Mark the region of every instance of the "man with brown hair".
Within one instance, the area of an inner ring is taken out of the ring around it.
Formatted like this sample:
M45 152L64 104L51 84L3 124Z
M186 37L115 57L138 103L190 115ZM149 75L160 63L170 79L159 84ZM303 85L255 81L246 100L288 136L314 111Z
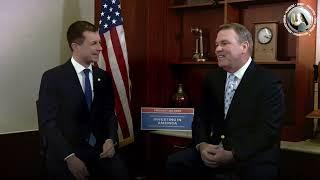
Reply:
M75 179L79 180L103 178L123 180L129 179L127 170L123 162L115 151L118 142L117 129L118 126L114 110L114 99L112 87L112 79L105 71L91 65L99 60L99 55L102 50L99 33L94 25L85 21L78 21L70 25L67 34L68 43L72 53L72 57L64 64L56 67L45 72L42 77L39 95L39 109L40 127L47 142L46 156L48 173L50 179L64 180Z
M210 72L205 79L203 85L202 101L200 107L198 129L194 129L197 135L194 147L170 156L167 163L167 171L169 176L173 179L195 179L208 176L217 177L224 179L230 179L230 173L234 174L244 180L277 180L280 150L280 133L281 121L284 111L284 97L280 80L267 70L257 65L251 58L253 45L251 33L243 26L239 24L233 23L220 26L216 40L216 47L215 51L220 69L215 72Z

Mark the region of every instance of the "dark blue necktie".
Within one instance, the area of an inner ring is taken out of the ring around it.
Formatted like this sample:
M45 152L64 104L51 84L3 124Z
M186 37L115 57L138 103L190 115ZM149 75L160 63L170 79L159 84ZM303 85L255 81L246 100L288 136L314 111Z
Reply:
M89 76L90 69L84 69L83 71L85 75L85 92L84 90L85 97L89 110L91 109L92 97L92 90L90 81ZM96 140L93 134L94 133L90 133L89 138L87 140L90 145L93 146L96 144Z
M85 85L84 89L85 89L84 91L85 97L89 110L91 109L92 97L92 90L90 81L89 76L90 69L84 69L83 71L85 75Z

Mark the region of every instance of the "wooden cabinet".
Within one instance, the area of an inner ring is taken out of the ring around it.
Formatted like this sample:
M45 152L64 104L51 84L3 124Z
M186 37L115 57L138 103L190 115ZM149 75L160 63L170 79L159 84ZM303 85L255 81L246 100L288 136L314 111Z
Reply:
M147 104L155 106L166 106L169 104L170 96L173 93L177 83L183 83L187 92L191 98L193 105L197 106L199 103L200 92L202 79L207 72L217 68L216 60L214 55L215 41L218 27L224 23L237 22L246 26L254 36L254 22L275 21L279 22L278 35L278 62L258 62L268 68L269 68L283 80L287 109L283 131L282 140L296 141L308 138L311 134L312 130L312 122L304 117L312 110L312 66L315 61L315 30L311 32L309 36L295 36L289 33L285 28L283 22L283 17L288 7L295 3L304 3L316 11L316 1L310 0L282 0L278 1L242 0L235 0L219 1L214 7L211 2L195 4L196 3L188 4L182 3L177 4L178 0L169 0L165 1L150 1L147 6L148 10L147 17L147 57L148 81L147 85L150 93L147 97ZM193 62L192 57L195 46L195 38L191 31L195 26L204 29L204 51L208 57L208 61L203 63Z

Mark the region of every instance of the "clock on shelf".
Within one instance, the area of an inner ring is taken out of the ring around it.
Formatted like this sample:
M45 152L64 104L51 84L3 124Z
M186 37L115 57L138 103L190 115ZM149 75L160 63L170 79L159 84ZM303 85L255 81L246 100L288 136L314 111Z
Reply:
M270 28L266 27L259 29L257 35L258 42L262 44L267 44L271 42L273 35L272 30Z
M278 28L278 23L276 22L262 22L258 23L255 23L254 53L254 57L255 61L277 61L277 48Z

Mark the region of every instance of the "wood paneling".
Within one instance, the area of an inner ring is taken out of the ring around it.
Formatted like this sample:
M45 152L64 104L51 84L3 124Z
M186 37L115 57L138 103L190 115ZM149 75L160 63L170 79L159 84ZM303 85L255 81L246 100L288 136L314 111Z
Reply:
M225 4L224 9L225 7L224 11L225 15L224 22L227 23L240 22L240 10L229 4Z
M7 179L38 179L40 175L40 141L38 131L32 131L30 132L26 132L0 135L1 148L0 151L0 157L1 161L0 166L0 179L6 180Z
M168 82L166 80L169 78L168 73L167 60L165 55L167 47L166 44L166 20L167 16L166 12L167 2L165 1L147 1L146 28L148 33L146 34L147 38L146 53L147 57L147 76L145 77L147 80L146 89L147 87L147 99L146 106L162 106L166 105L166 100L167 94L165 91Z
M296 59L295 84L295 93L294 97L295 101L295 111L290 113L293 113L295 118L295 124L291 126L286 126L284 129L284 139L286 139L294 141L298 141L304 139L310 138L312 133L311 120L305 118L305 115L312 111L312 94L313 90L312 88L313 84L312 77L313 65L315 62L316 36L315 38L316 31L315 30L309 34L311 35L304 36L300 36L297 38L296 55ZM315 10L316 10L316 1L310 0L299 0L300 3L306 4Z
M318 171L320 167L319 155L303 153L299 152L287 151L282 151L281 154L280 178L278 179L289 180L318 180L320 179L320 175Z

